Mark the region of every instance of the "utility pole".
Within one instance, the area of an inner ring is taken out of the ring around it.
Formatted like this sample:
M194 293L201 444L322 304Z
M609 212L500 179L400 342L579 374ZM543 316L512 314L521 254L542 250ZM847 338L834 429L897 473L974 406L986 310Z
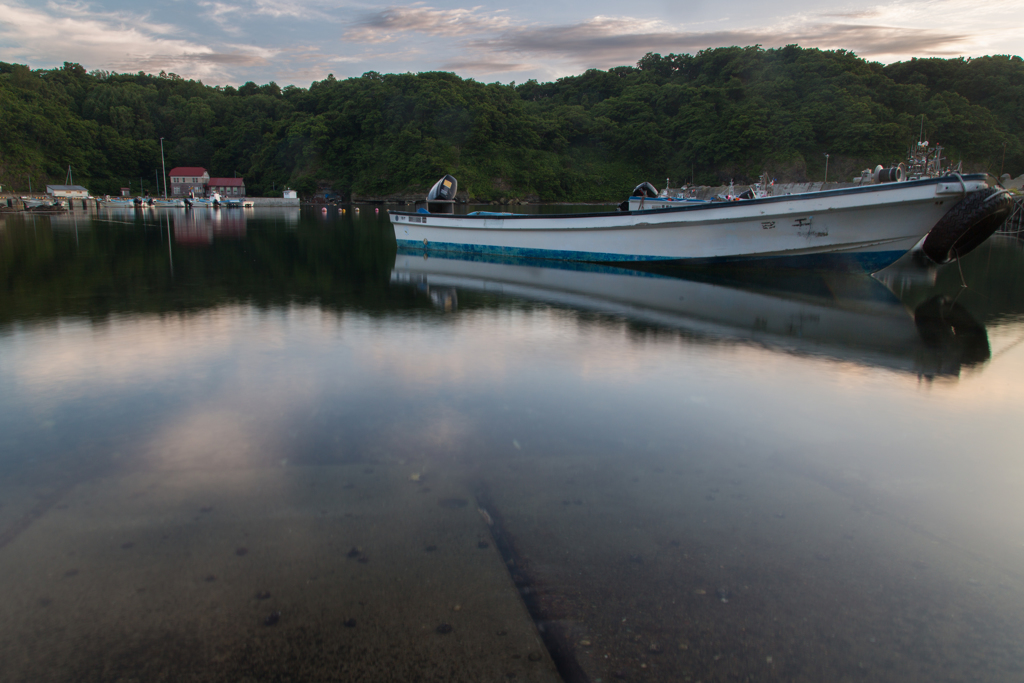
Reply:
M163 172L163 184L164 188L163 193L164 199L167 199L166 184L166 168L164 158L163 137L160 138L161 152L161 156Z
M824 182L828 183L827 182L828 163L829 161L829 153L825 153L824 155L826 159L825 174L825 178Z

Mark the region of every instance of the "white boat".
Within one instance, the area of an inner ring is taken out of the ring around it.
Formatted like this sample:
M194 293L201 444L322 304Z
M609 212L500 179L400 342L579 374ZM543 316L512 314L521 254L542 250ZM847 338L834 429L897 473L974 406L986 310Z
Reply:
M106 196L102 199L97 199L98 206L105 208L113 208L132 209L136 208L139 204L134 198L119 198Z
M48 199L39 199L26 197L22 197L22 201L25 209L37 209L41 208L45 209L49 208L56 209L64 208L64 202L61 200L52 201Z
M639 262L684 263L695 265L757 261L797 267L835 267L877 270L889 265L920 242L934 228L939 234L925 243L926 253L939 263L964 254L985 239L1003 220L1012 200L984 174L939 177L780 196L766 196L727 202L685 201L657 210L642 209L581 214L452 213L456 182L450 175L437 182L427 197L426 206L450 212L390 212L398 244L432 253L450 252L605 263Z
M864 366L885 368L925 376L958 376L964 367L977 366L989 360L991 352L985 327L973 319L967 310L937 293L910 307L878 280L865 275L830 271L783 271L740 269L686 269L673 271L672 276L639 272L613 266L522 259L461 256L424 257L420 251L399 249L391 275L392 285L413 287L430 301L434 307L447 312L466 305L469 292L511 296L595 312L683 333L692 343L730 341L754 344L780 352L827 357Z
M214 192L208 197L190 199L190 206L194 208L219 208L222 202L221 197L218 192Z

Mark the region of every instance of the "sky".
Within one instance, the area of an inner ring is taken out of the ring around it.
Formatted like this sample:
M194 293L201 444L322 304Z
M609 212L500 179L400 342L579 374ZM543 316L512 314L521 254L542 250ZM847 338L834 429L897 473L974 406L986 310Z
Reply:
M982 3L969 0L893 0L880 4L842 0L791 0L787 2L691 0L687 1L647 0L641 3L601 0L562 3L522 0L512 4L491 0L478 4L443 1L381 4L327 0L164 0L136 3L119 0L0 0L0 60L44 69L75 61L90 70L157 73L162 70L213 85L239 85L248 81L306 86L331 74L340 79L374 71L382 73L448 71L483 82L549 81L593 69L635 64L647 52L692 54L702 49L729 45L775 47L787 45L849 50L866 59L886 63L918 57L973 57L994 54L1020 54L1024 27L1024 0Z

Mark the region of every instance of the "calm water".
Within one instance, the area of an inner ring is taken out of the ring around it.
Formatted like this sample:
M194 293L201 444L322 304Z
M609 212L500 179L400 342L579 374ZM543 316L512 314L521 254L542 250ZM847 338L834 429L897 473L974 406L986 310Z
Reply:
M76 213L57 217L0 215L0 661L2 681L224 680L707 681L1024 681L1024 248L1019 240L995 237L961 263L929 272L909 265L869 276L698 271L657 277L612 269L479 262L397 253L386 213L362 212Z

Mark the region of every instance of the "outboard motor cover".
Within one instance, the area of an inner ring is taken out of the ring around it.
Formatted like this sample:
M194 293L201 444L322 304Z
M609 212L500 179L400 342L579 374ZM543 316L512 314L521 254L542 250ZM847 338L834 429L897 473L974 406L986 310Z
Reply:
M435 201L454 200L457 192L457 181L452 175L446 175L435 183L426 196L427 201Z
M641 196L655 198L658 196L658 191L650 182L644 182L634 188L630 196Z

